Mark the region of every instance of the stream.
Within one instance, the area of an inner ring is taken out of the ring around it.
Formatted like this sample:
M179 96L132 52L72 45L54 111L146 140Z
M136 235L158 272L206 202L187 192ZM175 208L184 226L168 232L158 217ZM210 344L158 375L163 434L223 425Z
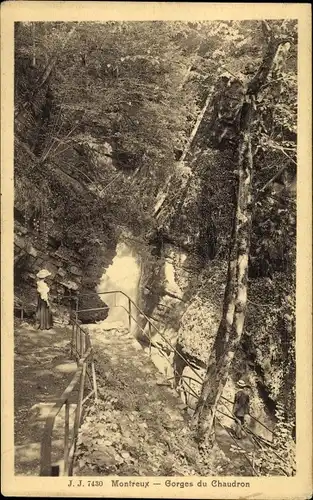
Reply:
M101 324L105 329L129 327L129 318L126 309L128 309L128 299L120 293L113 294L101 295L103 292L119 291L123 292L129 296L136 304L137 302L139 285L141 270L140 259L138 255L134 252L130 246L121 242L117 244L116 254L111 265L107 269L103 275L97 288L99 295L103 298L110 309L108 316ZM132 314L137 320L137 312L132 309ZM134 328L134 320L132 324Z

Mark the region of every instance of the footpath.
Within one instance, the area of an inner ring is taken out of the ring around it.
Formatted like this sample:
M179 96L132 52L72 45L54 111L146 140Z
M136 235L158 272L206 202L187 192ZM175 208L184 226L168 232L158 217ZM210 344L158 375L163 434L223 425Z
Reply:
M69 327L57 326L51 330L43 331L28 323L22 322L15 327L14 350L14 415L15 419L14 432L15 458L15 475L39 475L40 447L45 420L51 408L69 383L77 366L70 358L70 352L69 345L71 334ZM63 436L62 431L63 421L61 413L56 422L56 428L53 436L54 462L58 462L62 457ZM75 410L74 404L71 413Z
M74 468L74 476L99 476L103 475L134 476L251 475L251 468L225 428L217 424L216 431L217 444L206 453L200 453L191 433L187 408L177 393L134 338L126 329L103 324L84 326L89 329L94 352L99 396L98 406L91 402L87 404L78 438ZM15 368L14 389L15 435L15 474L33 476L39 474L40 447L45 421L51 408L64 391L76 370L76 363L70 359L70 342L71 332L69 327L56 327L48 331L41 331L24 321L15 328ZM53 436L53 452L52 463L62 465L64 416L62 411L56 420ZM70 412L71 420L74 414L77 393L73 392ZM240 443L248 452L251 448L248 439Z

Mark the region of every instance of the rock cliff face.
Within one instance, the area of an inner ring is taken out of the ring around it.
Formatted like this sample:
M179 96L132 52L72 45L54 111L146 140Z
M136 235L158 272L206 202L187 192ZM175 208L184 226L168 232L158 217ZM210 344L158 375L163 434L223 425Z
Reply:
M16 220L15 219L14 232L14 273L16 293L17 297L23 300L27 309L33 310L36 305L36 275L39 270L43 268L48 269L51 273L52 282L51 289L51 297L61 299L65 297L69 297L80 288L82 282L83 270L83 260L79 255L70 249L61 245L50 236L47 247L44 251L40 246L35 244L35 236L31 231Z
M154 303L150 302L149 295L142 294L141 307L162 335L152 328L152 343L162 350L161 356L157 349L152 347L151 358L160 371L169 377L173 377L174 373L167 362L174 364L176 370L185 377L196 377L195 373L181 361L179 355L174 355L168 347L166 340L170 342L187 360L193 366L200 377L204 377L205 371L218 327L221 313L227 269L227 262L215 260L204 266L202 260L193 253L184 252L171 245L166 245L163 250L164 254L163 264L158 276L163 276L161 284L156 282L154 277ZM260 360L255 360L254 352L258 345L258 339L244 337L243 345L238 351L224 393L225 397L232 401L236 388L234 381L244 376L248 377L254 389L251 404L253 414L268 426L272 427L275 402L270 396L270 385L264 376ZM261 426L253 420L254 430L266 438L270 438L270 434ZM142 332L137 331L137 337L143 345L147 345L147 339ZM186 398L190 406L194 406L196 402L187 389ZM254 311L250 309L247 320L247 325L253 323ZM198 393L201 386L197 383L189 381L193 390ZM148 324L143 321L142 326L148 337L149 333ZM231 423L228 418L219 416L227 426ZM225 411L221 402L220 410ZM145 308L145 297L148 297L147 303ZM145 281L150 281L146 274Z
M181 330L184 316L197 292L199 281L199 276L202 270L202 261L194 254L183 251L170 244L163 246L163 254L162 258L158 259L156 266L143 265L140 292L140 307L151 320L157 329L152 328L150 332L154 342L160 343L166 352L166 343L157 332L158 330L169 341L174 345L181 342L185 345L187 340L191 337L189 330L186 334L186 338L182 339ZM146 335L149 335L148 326L143 318L141 325ZM136 336L144 343L146 338L139 329ZM151 273L153 270L153 277Z
M36 284L36 275L40 269L44 268L50 271L51 275L49 284L52 306L59 309L59 313L67 313L74 304L73 299L79 293L91 293L95 291L95 287L103 273L103 267L105 268L111 263L115 251L114 244L109 248L98 249L98 255L91 249L90 254L92 259L87 258L65 245L55 237L50 235L45 249L36 239L36 234L17 219L20 214L16 208L15 212L14 235L14 300L15 314L19 314L20 308L23 308L25 316L33 317L35 312L37 303ZM95 295L91 301L86 299L81 301L81 308L101 307L105 304ZM82 314L80 318L84 322L92 322L96 320L105 319L106 313L102 313ZM56 230L51 234L56 235Z

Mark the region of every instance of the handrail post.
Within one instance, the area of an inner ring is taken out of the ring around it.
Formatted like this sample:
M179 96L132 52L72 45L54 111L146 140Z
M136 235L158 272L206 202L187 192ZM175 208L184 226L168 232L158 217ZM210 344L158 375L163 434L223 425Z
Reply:
M95 393L95 402L97 405L98 401L98 395L97 388L96 375L94 363L93 358L92 358L91 362L92 376L93 382L93 386Z
M132 299L128 298L128 312L129 328L129 333L131 333L131 300Z
M75 341L75 324L73 320L72 326L72 330L71 347L71 358L73 358L73 354L75 351L74 343Z
M82 403L84 391L85 382L86 370L86 363L84 363L83 366L80 381L79 393L78 398L76 410L75 420L74 427L74 436L76 436L77 435L80 424L82 411Z
M75 325L75 330L76 344L76 348L77 356L80 356L80 340L78 326L76 322Z
M40 471L39 475L42 476L51 476L52 474L51 456L52 448L52 436L50 430L50 428L47 428L47 424L46 423L46 427L44 430L43 438L41 442L40 463Z
M75 303L76 301L75 308L75 319L77 322L78 318L78 308L79 306L78 301L79 303L79 298L77 297L75 297Z
M83 357L84 353L84 336L82 331L79 327L80 343L80 357Z
M68 462L69 456L69 412L70 408L68 399L67 398L65 405L65 425L64 446L64 475L67 475L69 466Z

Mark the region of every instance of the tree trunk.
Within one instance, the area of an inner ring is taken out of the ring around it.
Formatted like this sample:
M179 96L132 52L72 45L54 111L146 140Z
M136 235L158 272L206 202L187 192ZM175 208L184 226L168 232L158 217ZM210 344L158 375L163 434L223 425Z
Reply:
M67 35L60 48L57 54L54 55L48 63L41 78L37 84L35 91L36 93L45 84L49 77L60 55L64 49L78 26L74 26Z
M247 300L248 267L252 213L252 185L253 159L251 147L251 124L254 107L255 98L268 77L280 43L270 32L267 49L259 69L247 86L245 100L242 106L240 123L238 157L238 170L239 176L236 213L234 219L229 256L227 283L224 297L223 312L221 320L198 402L193 418L193 425L197 428L199 441L211 446L212 442L211 435L213 430L216 408L228 378L229 370L237 348L241 340L246 312ZM266 24L266 31L269 36Z
M35 69L36 63L36 44L35 40L36 36L36 26L34 22L32 24L32 65Z
M198 427L198 437L202 441L206 436L209 440L213 427L216 407L226 383L230 366L241 338L244 324L247 299L248 260L249 254L251 222L252 215L251 210L252 171L253 166L250 131L242 132L238 163L239 169L239 176L238 197L236 215L234 222L232 239L229 257L228 273L223 308L223 315L218 330L213 350L213 355L210 359L202 390L193 418L193 424Z
M206 111L210 103L213 89L212 88L208 95L204 105L201 111L198 116L184 149L181 157L176 167L176 169L183 165L189 152L190 152L191 148ZM171 182L174 176L173 174L167 181L168 189L160 198L156 204L154 210L154 216L156 219L160 218L161 211L164 207L165 202L168 202L170 192L172 195L172 187ZM186 182L187 190L183 189L183 192L179 195L181 200L183 202L191 180L191 176ZM173 199L177 197L177 193L175 193ZM171 197L170 204L171 204L172 199Z

